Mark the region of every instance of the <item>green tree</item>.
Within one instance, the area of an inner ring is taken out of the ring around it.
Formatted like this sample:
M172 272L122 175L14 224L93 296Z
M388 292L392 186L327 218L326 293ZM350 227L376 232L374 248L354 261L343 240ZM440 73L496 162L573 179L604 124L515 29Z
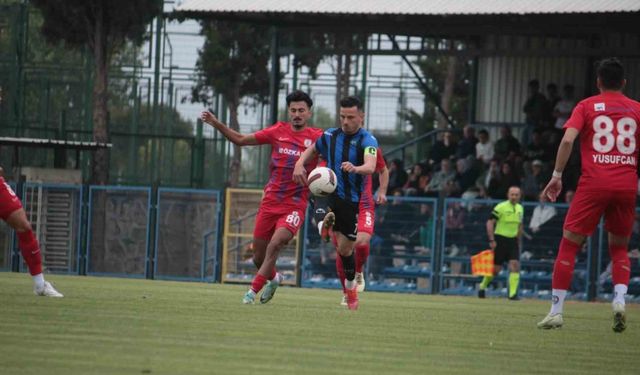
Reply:
M469 83L471 72L471 66L469 61L451 56L433 58L427 57L420 58L416 62L431 91L437 95L436 99L452 119L454 124L462 124L466 121L468 113ZM424 110L422 114L411 110L401 113L402 117L414 127L414 136L418 136L437 127L446 128L447 122L439 113L429 94L424 88L420 87L425 99Z
M157 0L32 0L33 4L41 10L44 20L41 32L51 44L63 42L67 48L76 50L86 48L91 51L94 63L93 112L93 140L99 142L107 142L109 130L107 121L108 85L108 70L112 56L129 40L140 42L145 33L147 26L162 10L162 1ZM105 148L95 152L92 175L92 183L103 184L108 183L109 165L109 153Z
M196 65L196 83L192 89L192 101L211 105L216 94L221 95L227 103L230 114L230 121L229 126L239 132L238 109L243 99L253 99L258 103L266 103L268 99L269 79L268 64L270 56L270 36L269 29L262 25L211 20L202 22L201 34L206 38L203 48L199 52L199 56ZM241 161L241 151L239 146L234 145L228 182L229 186L237 186L239 182Z

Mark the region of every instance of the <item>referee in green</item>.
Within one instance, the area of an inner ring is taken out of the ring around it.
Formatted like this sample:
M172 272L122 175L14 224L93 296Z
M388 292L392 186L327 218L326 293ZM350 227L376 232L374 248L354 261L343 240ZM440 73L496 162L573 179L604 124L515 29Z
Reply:
M500 203L495 206L486 224L487 234L491 249L494 250L494 261L493 276L485 276L480 284L478 294L478 298L485 298L485 292L487 287L496 275L501 271L503 263L508 260L509 264L509 300L519 300L517 292L520 278L519 249L519 240L522 234L523 229L522 224L524 211L523 206L519 203L521 198L521 192L520 188L516 186L511 186L508 191L508 200Z

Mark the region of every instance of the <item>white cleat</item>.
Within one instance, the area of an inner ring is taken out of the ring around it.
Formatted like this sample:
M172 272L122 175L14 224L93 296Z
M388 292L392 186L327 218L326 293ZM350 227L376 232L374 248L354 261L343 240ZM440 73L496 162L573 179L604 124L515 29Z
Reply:
M361 272L356 272L355 275L355 279L357 286L357 292L360 293L364 291L366 286L366 285L363 273Z
M621 303L613 303L613 324L612 328L614 332L618 332L619 333L623 332L626 328L626 321L625 306Z
M548 314L543 320L536 324L539 329L552 329L561 328L563 324L563 319L562 314L557 313L559 314Z
M55 289L49 282L45 281L43 287L40 288L34 287L34 293L38 296L42 296L58 298L62 298L64 294L62 294Z
M347 306L347 298L346 294L343 294L343 295L340 305L343 306Z

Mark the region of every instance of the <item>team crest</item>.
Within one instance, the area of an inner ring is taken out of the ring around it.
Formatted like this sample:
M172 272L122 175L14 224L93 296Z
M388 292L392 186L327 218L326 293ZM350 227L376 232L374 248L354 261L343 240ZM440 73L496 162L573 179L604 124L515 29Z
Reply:
M305 139L304 142L304 146L306 147L310 147L312 143L312 140L310 139Z

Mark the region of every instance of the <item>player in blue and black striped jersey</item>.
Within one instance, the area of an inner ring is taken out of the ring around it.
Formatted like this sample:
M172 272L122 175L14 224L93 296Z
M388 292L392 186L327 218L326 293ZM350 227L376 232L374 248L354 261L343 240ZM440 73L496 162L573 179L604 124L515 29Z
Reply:
M364 190L364 176L373 174L376 166L376 157L378 142L370 133L362 128L364 120L363 104L358 97L350 96L340 100L340 111L341 127L328 129L318 140L301 155L294 169L293 178L297 183L306 184L307 178L304 164L319 154L327 163L327 167L332 169L337 177L337 187L335 191L329 198L329 207L335 215L334 233L336 233L338 255L342 258L346 281L348 307L353 310L357 309L358 303L355 279L355 259L353 249L357 233L358 213L358 207L361 196Z

